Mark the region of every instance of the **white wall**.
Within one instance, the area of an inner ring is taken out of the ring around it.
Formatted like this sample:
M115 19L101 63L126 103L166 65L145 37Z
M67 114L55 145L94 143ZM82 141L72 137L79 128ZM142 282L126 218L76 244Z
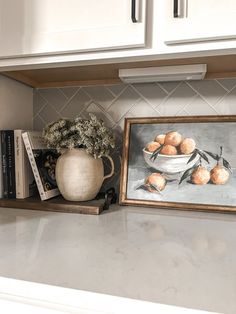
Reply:
M0 76L0 129L32 129L33 117L33 89L25 85L3 76Z

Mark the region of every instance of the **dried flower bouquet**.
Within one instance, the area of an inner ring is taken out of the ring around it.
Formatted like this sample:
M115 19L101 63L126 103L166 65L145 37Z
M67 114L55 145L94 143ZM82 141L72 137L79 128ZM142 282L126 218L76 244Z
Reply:
M93 114L89 114L90 118L86 119L79 117L74 118L76 119L60 119L57 121L51 123L44 128L43 133L43 137L46 142L47 146L51 148L55 148L59 151L66 149L80 148L84 148L88 154L92 155L94 158L98 158L109 155L110 149L115 147L115 140L114 136L111 131L105 125L103 120L99 119Z

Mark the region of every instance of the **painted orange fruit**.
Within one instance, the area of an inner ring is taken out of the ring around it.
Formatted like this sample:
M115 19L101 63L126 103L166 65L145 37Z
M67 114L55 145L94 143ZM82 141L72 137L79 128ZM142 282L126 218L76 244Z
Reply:
M166 135L164 134L160 134L156 136L154 140L155 141L161 144L162 146L164 144Z
M181 153L186 155L190 154L195 150L196 146L196 145L195 141L191 138L185 138L181 143L179 148Z
M164 190L164 189L166 185L166 180L162 174L158 173L153 173L147 177L145 181L145 182L147 185L148 190L148 191L152 192L156 192L158 191L154 188L148 185L152 185L154 186L160 191Z
M163 142L167 145L171 145L176 147L177 146L181 143L182 139L182 138L181 134L175 131L170 131L172 132L167 133L165 137L165 142Z
M169 145L164 145L160 152L161 154L166 155L177 155L177 150L175 146Z
M204 185L208 183L210 179L210 173L206 168L202 166L198 166L193 172L191 176L191 182L197 185Z
M222 185L226 183L228 181L229 177L229 173L224 167L220 165L216 165L211 171L210 173L210 177L212 182L213 183L217 185Z
M160 143L153 141L149 143L148 143L145 148L145 150L149 152L153 152L158 148L160 147Z

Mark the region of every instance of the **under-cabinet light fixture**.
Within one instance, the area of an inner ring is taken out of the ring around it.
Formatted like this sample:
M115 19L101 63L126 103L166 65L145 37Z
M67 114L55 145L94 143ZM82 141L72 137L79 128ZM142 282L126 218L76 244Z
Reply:
M119 76L122 81L126 83L137 83L160 82L176 81L189 80L202 80L205 76L207 69L207 64L194 64L192 65L184 65L170 66L150 67L144 68L122 69L119 70Z

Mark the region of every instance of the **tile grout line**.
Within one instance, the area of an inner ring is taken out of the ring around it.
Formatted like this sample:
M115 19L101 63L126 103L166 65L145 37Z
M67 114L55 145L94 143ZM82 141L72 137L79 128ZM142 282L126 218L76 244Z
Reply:
M229 88L228 90L224 85L223 87L223 83L222 85L217 79L214 80L224 89L228 92L230 92ZM235 87L234 85L233 89Z
M155 110L156 107L158 107L158 105L154 106L144 95L140 92L139 91L136 87L131 84L132 89L146 102ZM167 95L163 98L166 99L164 98L168 97L168 94L165 94Z
M124 120L124 116L125 117L128 112L129 114L129 111L140 101L140 97L138 100L133 103L127 112L125 112L117 122L115 121L114 120L115 124L112 128L113 129L117 127L118 125L119 127L119 123L120 123L123 118Z
M181 111L186 111L186 109L194 100L195 99L200 95L195 94L190 100L189 98L189 102L184 105L178 112L177 110L176 116L178 116Z
M158 109L158 107L166 103L166 102L175 91L181 86L183 82L184 82L186 81L181 81L172 91L167 93L167 95L162 101L159 105L157 105L155 109ZM162 116L161 113L160 115Z
M71 101L79 92L81 89L81 87L78 87L78 90L69 98L67 100L60 110L59 111L60 117L61 115L61 113Z
M188 85L196 94L197 92L197 95L207 103L213 110L214 111L215 111L218 116L219 114L215 108L214 105L210 104L208 100L207 102L207 99L199 92L188 82L185 83ZM224 96L226 95L222 96L222 99ZM217 104L218 100L217 102L214 104Z
M236 84L229 92L221 97L221 98L214 104L217 105L225 99L223 98L226 98L235 88L236 90ZM218 113L219 115L221 114L219 113Z
M53 105L54 104L52 104L40 93L39 93L42 98L46 101L46 103L44 107L44 109L47 105L53 108L53 109L60 117L60 114ZM40 113L42 111L41 109Z
M106 110L109 111L109 110L113 104L114 102L115 104L115 102L126 90L127 88L128 90L129 85L129 83L126 87L125 85L125 88L113 99L111 103L107 108Z
M34 116L33 114L33 119L37 117L40 113L46 106L48 103L44 98L43 99L45 103L44 102L43 107L42 105L40 109ZM41 96L39 93L38 95L41 97Z

